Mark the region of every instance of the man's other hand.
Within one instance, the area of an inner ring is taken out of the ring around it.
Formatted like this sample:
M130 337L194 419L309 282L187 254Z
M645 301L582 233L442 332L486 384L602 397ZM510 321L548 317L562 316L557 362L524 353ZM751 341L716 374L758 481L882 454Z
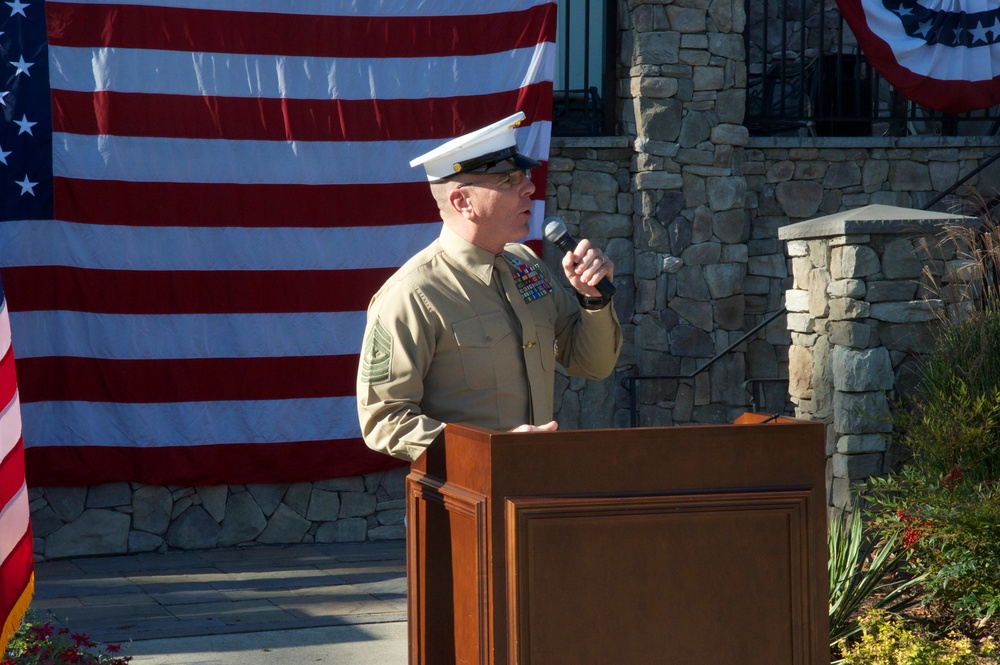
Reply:
M558 423L554 420L541 426L537 426L528 424L524 424L515 428L510 432L551 432L556 431L558 427Z

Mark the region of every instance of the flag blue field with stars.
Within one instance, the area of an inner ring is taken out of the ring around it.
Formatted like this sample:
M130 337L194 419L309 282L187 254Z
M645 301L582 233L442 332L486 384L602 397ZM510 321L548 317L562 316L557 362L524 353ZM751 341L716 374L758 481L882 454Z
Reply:
M4 83L0 92L0 101L4 122L0 124L0 176L3 194L0 198L0 221L35 219L49 219L53 217L51 128L51 111L49 89L46 26L43 3L38 2L28 15L29 4L16 0L4 3L9 10L0 12L0 55L2 59Z

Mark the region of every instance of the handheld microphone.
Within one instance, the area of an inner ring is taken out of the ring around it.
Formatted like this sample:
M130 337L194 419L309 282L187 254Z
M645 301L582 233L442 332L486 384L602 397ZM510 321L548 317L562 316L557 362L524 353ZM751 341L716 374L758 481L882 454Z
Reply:
M556 216L550 216L545 219L543 231L544 237L554 244L563 252L572 252L576 247L578 243L568 232L565 224L562 219ZM609 297L614 295L616 288L606 277L602 277L595 288L604 296Z

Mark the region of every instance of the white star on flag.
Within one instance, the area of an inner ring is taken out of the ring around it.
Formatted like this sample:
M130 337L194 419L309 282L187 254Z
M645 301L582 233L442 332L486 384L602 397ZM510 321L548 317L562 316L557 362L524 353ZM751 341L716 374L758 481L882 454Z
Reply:
M0 163L7 165L8 163L6 157L13 153L10 151L4 151L0 145Z
M19 57L19 61L17 62L10 61L10 64L18 68L14 75L16 76L22 73L22 72L29 76L30 76L30 72L27 70L35 63L31 62L25 62L23 55Z
M21 187L21 194L22 196L27 193L34 196L33 187L39 183L35 182L30 182L26 174L23 181L15 181L15 183Z
M987 29L992 35L995 39L1000 33L1000 17L995 17L994 22L991 27Z
M987 42L989 41L986 33L990 32L990 29L984 27L980 20L976 28L971 29L970 33L974 36L973 43L976 43L980 41Z
M7 104L4 98L9 94L9 91L2 91L4 92L0 92L0 106L6 107L8 105Z
M32 122L27 119L24 113L21 120L15 120L14 123L18 125L20 129L19 130L18 135L25 133L34 136L30 128L38 123L36 122Z
M19 0L14 0L14 2L7 2L4 3L11 7L11 12L10 17L14 16L15 14L19 14L27 18L24 9L29 6L29 3L23 3Z

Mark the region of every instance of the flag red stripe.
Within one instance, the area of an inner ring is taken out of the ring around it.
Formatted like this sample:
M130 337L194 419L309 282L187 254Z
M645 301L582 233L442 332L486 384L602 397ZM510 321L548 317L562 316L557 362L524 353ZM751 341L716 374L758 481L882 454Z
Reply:
M28 585L33 571L34 556L31 526L29 522L27 530L7 557L0 564L0 610L0 625L8 617Z
M533 47L554 32L555 5L541 5L521 11L462 15L400 17L328 16L206 10L181 8L96 5L79 6L67 3L49 2L46 6L50 43L57 46L130 48L204 52L354 58L404 58L464 56ZM303 39L304 35L324 35L323 40Z
M73 179L56 177L54 183L56 218L63 221L114 225L227 227L235 225L254 228L269 227L354 227L427 222L439 219L439 213L426 182L400 183L385 185L321 185L135 182Z
M135 403L256 400L333 397L354 395L358 356L352 355L236 358L154 359L109 359L63 356L48 356L18 359L21 376L20 397L22 404L58 400Z
M0 410L5 409L12 401L18 389L15 370L13 347L9 347L0 362Z
M88 135L106 134L124 136L242 140L307 141L397 141L452 137L498 120L504 108L523 110L532 122L552 119L551 82L542 82L514 90L481 95L449 98L333 100L256 98L178 95L144 95L105 91L93 93L54 89L52 93L54 131Z
M161 227L167 226L196 227L299 228L363 227L435 222L441 217L425 181L385 184L327 185L139 182L54 177L55 219L70 222L130 226ZM545 183L545 164L536 171L535 182ZM539 187L532 198L540 201L545 195L544 187Z
M226 484L299 482L365 474L404 466L405 462L376 452L366 447L360 439L284 442L280 444L239 444L137 448L91 446L29 447L25 451L28 486L69 486L92 485L129 479L135 482L197 486L218 484L223 469ZM81 477L80 468L88 469L87 477Z
M0 510L8 504L21 488L25 481L25 468L23 448L23 442L20 438L9 453L0 463Z
M62 310L117 314L195 314L333 312L366 310L371 297L393 272L395 268L381 268L346 270L202 271L148 271L104 270L63 266L27 266L0 269L11 312ZM0 400L6 383L0 374Z

